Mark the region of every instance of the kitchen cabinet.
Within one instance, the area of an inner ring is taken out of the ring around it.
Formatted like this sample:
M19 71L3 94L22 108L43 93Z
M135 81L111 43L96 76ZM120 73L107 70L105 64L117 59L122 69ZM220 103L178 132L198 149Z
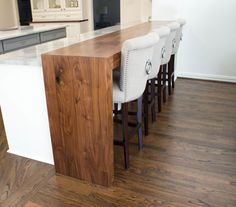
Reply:
M31 4L32 10L33 21L37 22L40 21L64 21L75 20L79 20L83 19L82 6L82 0L31 0Z

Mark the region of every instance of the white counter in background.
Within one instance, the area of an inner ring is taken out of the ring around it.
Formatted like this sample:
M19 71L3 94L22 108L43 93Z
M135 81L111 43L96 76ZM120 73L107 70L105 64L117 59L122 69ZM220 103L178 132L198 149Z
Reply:
M32 34L39 33L56 29L63 28L66 26L57 26L53 25L49 26L43 26L39 25L41 26L27 26L19 27L19 29L6 31L0 31L0 40L3 40L13 38L19 37Z
M73 39L65 38L15 51L0 55L0 103L5 127L10 153L48 163L53 164L53 158L47 111L45 92L41 59L41 54L53 50L77 43L119 30L121 26L116 26L91 32L81 35L79 39Z

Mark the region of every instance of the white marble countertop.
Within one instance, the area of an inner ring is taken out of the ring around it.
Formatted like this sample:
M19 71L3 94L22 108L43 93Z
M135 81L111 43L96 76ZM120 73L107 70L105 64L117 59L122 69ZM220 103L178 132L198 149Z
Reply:
M41 62L41 54L57 49L65 47L74 44L90 39L117 31L121 29L122 28L118 25L119 26L114 26L94 31L82 34L81 34L79 38L65 38L45 43L39 45L33 46L15 51L0 55L0 64L13 65L22 65L37 66L41 67L42 63Z
M0 31L0 40L8 39L22 36L26 35L30 35L31 34L43 32L66 27L67 26L58 26L49 25L45 26L30 26L20 27L19 29L6 31Z

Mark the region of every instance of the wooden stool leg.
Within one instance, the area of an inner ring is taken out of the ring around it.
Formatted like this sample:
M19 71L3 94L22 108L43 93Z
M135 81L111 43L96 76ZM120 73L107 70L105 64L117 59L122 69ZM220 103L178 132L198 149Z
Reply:
M143 95L144 111L144 128L145 136L148 136L149 132L148 131L148 116L149 118L148 111L148 85L147 85Z
M155 79L152 79L151 82L151 107L152 119L152 123L156 121L156 117L155 102Z
M172 87L174 90L175 86L175 55L172 55L172 79L171 77L172 81Z
M138 133L139 147L140 151L143 147L142 134L142 105L143 97L141 96L137 101L137 113L138 129Z
M172 61L170 60L168 64L168 94L171 95L172 93L172 83L171 85L172 81Z
M163 67L161 67L159 72L158 75L157 79L158 83L158 95L157 93L158 101L158 112L161 112L162 110L162 90L161 77L162 69L161 68Z
M117 111L118 111L118 103L115 103L114 106L114 110Z
M166 66L168 65L163 65L163 85L162 83L163 91L163 101L165 104L166 100Z
M124 103L123 105L122 103L122 117L123 133L124 150L124 152L125 168L126 169L128 169L129 165L129 147L128 130L128 103Z

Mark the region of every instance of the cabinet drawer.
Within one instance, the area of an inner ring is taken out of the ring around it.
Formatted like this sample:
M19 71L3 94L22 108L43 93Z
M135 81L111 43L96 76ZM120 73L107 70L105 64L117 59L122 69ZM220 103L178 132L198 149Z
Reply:
M4 53L3 52L2 42L0 40L0 54Z
M66 29L64 28L60 28L62 29L58 29L50 31L40 33L40 39L42 43L45 42L57 39L66 37Z
M64 20L78 20L83 18L82 12L80 11L76 11L78 12L65 12L61 14L61 15L57 17L57 19Z
M5 52L6 52L22 48L29 46L35 45L40 43L39 34L31 34L33 35L28 35L15 38L9 39L3 41L3 47Z
M33 21L52 21L56 19L56 15L54 14L44 14L46 13L34 14L33 12Z

